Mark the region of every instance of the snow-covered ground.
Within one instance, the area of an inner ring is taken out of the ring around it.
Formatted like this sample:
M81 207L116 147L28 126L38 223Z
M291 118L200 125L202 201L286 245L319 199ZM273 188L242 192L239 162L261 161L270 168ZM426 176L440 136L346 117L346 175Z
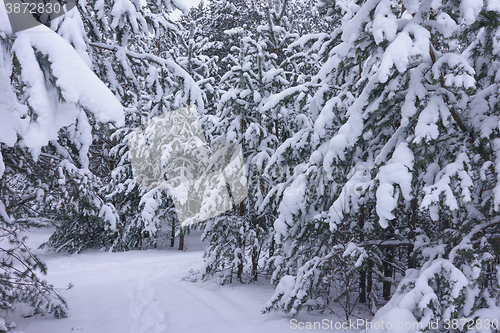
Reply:
M30 311L21 305L16 313L7 315L7 320L16 322L18 331L29 333L73 333L77 332L94 333L162 333L166 332L181 333L215 332L220 333L264 333L289 332L301 330L289 322L291 317L276 313L260 314L264 304L274 291L267 281L248 285L235 284L221 287L212 282L202 283L195 283L183 281L189 270L199 268L203 262L202 253L203 244L199 241L199 235L190 235L186 237L188 251L164 250L132 251L124 253L115 253L92 251L74 255L53 253L43 250L35 251L48 265L48 273L46 280L57 287L64 288L70 283L74 284L73 288L61 292L70 305L70 317L65 319L55 319L52 315L22 318ZM51 230L43 229L29 232L28 244L35 248L50 237ZM309 314L304 312L299 315L295 324L326 320L339 320L333 315ZM355 332L341 329L340 332ZM326 331L324 329L306 331Z

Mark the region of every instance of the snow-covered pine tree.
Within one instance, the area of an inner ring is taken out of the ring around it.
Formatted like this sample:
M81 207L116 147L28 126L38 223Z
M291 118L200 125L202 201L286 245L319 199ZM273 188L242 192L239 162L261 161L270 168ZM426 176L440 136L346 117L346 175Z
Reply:
M295 80L286 56L288 46L297 39L297 35L290 32L279 25L279 14L287 11L263 7L261 12L262 22L253 33L241 27L225 31L236 43L231 47L232 53L227 56L224 63L230 70L223 75L220 85L222 92L218 108L217 121L212 129L212 141L236 142L242 149L248 176L249 195L235 210L208 222L203 236L210 242L205 255L208 259L204 269L204 278L221 273L223 283L235 273L240 282L245 276L254 281L266 265L266 260L272 255L274 246L272 224L276 216L276 208L264 200L273 184L280 181L286 168L273 170L272 175L264 172L270 158L275 152L277 146L288 138L288 120L292 115L280 105L264 108L274 94L290 86L290 79ZM286 6L286 1L281 5Z
M416 218L414 254L419 262L417 269L409 270L388 304L377 312L375 320L391 317L396 311L408 319L421 324L420 332L432 321L441 323L440 327L431 327L430 332L442 329L473 332L498 330L500 296L498 232L500 221L498 214L498 128L499 110L497 94L492 91L498 87L498 19L500 8L489 2L478 1L473 3L444 3L440 6L430 6L415 1L407 11L414 16L424 18L421 26L430 32L428 55L423 52L422 71L414 76L421 79L414 86L414 93L407 97L408 115L416 113L413 137L408 138L417 146L414 150L417 184L421 182L422 193L418 199L419 214L426 215L426 220ZM427 157L427 167L415 157L421 154ZM409 298L412 302L405 303L404 312L400 312L401 306ZM428 103L419 106L418 101L423 99Z
M203 118L208 114L214 114L219 100L219 92L216 85L216 76L219 72L219 68L218 64L219 56L211 56L207 55L207 47L210 43L210 39L205 36L204 31L205 16L202 11L203 2L200 2L200 6L191 10L188 15L184 16L179 22L179 26L177 42L174 48L175 52L173 56L176 60L188 73L196 82L202 91L205 105L204 114L200 115L203 122L207 122Z
M315 133L322 141L287 190L302 186L304 192L314 190L309 174L319 167L330 182L334 199L328 206L314 207L309 202L311 196L296 195L280 203L280 217L274 225L283 244L284 262L295 257L296 268L278 267L275 274L283 276L267 309L278 308L295 314L303 305L318 304L325 309L324 296L331 297L327 284L337 277L329 273L333 257L355 260L353 267L359 271L359 294L353 293L352 300L375 287L371 274L381 275L381 296L372 291L372 301L390 297L393 278L399 276L390 266L409 271L391 301L376 315L376 319L421 322L424 328L430 320L451 321L470 319L476 322L497 319L498 301L496 263L499 254L495 247L498 230L496 198L496 157L495 147L498 131L496 99L488 89L496 85L495 70L482 64L491 62L495 67L495 34L487 18L497 17L496 7L488 3L444 2L434 3L414 1L395 2L382 0L357 3L346 1L334 3L343 14L340 43L331 50L328 60L313 82L330 86L329 94L315 122ZM299 238L305 232L322 232L328 241L311 246L309 237ZM304 253L299 257L294 256L294 249L312 247L310 254ZM338 242L332 239L340 234L347 235L347 242ZM323 231L324 222L330 227ZM393 251L396 245L401 251Z
M200 89L200 95L203 101L204 108L197 110L203 128L206 128L205 123L214 115L217 105L219 97L219 91L216 85L215 78L218 72L218 56L210 57L205 54L206 47L209 42L208 38L203 34L205 17L203 13L204 9L203 2L200 2L199 6L192 9L177 22L177 27L175 35L169 43L168 53L189 75ZM193 229L198 229L198 223L181 225L174 215L173 218L169 218L167 224L170 230L167 234L169 235L171 240L170 245L173 247L175 243L175 237L179 235L179 250L184 249L184 234L189 233ZM189 98L187 105L192 104ZM203 137L209 139L204 133Z
M345 292L354 288L357 272L354 264L357 258L350 258L342 256L349 246L355 224L349 223L337 233L330 232L328 225L324 223L327 209L332 205L335 194L339 192L339 184L345 183L348 175L349 161L342 165L335 165L329 173L325 172L321 162L327 140L339 128L339 120L335 119L333 109L339 107L342 101L352 98L348 92L336 96L339 91L337 86L325 78L332 65L324 62L329 59L332 48L339 42L341 30L338 25L332 24L329 33L310 33L302 36L289 47L289 65L294 79L291 87L271 97L264 108L268 109L279 105L290 114L287 124L290 133L271 158L266 168L268 173L272 174L273 170L287 168L291 170L275 183L265 201L267 205L272 205L277 211L277 220L274 224L277 246L274 254L269 261L269 268L272 273L272 283L277 286L275 297L266 305L266 311L279 308L287 312L297 313L302 307L326 309L334 299L344 307L345 315L349 316L354 311L351 303L356 302L356 296ZM325 2L320 10L330 17L329 21L338 23L341 10ZM306 290L311 297L303 301L295 296L299 290ZM360 253L351 249L355 255ZM362 173L363 169L359 169L357 173ZM350 190L354 190L352 184Z
M116 53L108 51L106 41L115 41L115 46L132 44L134 50L142 50L147 44L147 40L141 38L140 29L146 29L146 23L144 17L133 10L139 5L126 0L117 2L93 1L86 3L77 3L77 10L82 13L83 23L81 27L82 32L88 31L88 35L83 37L85 44L84 48L88 50L91 56L89 63L99 77L111 90L128 110L135 105L140 93L140 82L132 74L135 63L129 64L127 57L123 52L115 57ZM103 225L99 223L86 223L75 219L63 221L46 245L56 249L73 252L88 247L109 247L116 235L112 235L119 226L119 215L111 203L106 214L114 217L113 222L107 225ZM115 167L116 161L109 157L109 152L115 142L109 135L115 132L116 128L112 126L94 126L92 166L97 166L101 184L110 184L110 170ZM93 189L103 195L102 186ZM106 163L95 164L98 160Z
M257 43L249 37L244 37L245 33L242 28L237 28L225 32L229 34L237 35L240 41L239 45L232 47L233 54L229 54L225 60L231 68L223 77L219 85L221 92L221 96L218 109L217 121L214 125L212 142L234 142L242 146L243 155L246 159L248 149L257 145L263 129L259 126L256 112L256 107L260 101L259 91L255 89L256 81L255 64L258 51L255 47ZM244 268L247 258L247 250L255 241L256 232L252 228L250 218L246 208L246 203L242 202L231 212L215 218L208 222L202 236L210 242L206 251L207 262L203 272L205 277L211 276L222 271L221 284L232 278L235 271L239 281L243 280ZM249 138L252 142L240 142L248 128L254 125L257 132Z
M234 42L229 35L223 32L235 28L244 28L248 31L255 32L262 18L260 8L260 2L245 0L215 0L213 1L207 1L202 8L203 15L199 18L202 35L208 39L208 43L203 48L205 55L211 58L217 57L221 62L231 52L230 49ZM222 65L219 69L219 78L230 69Z
M120 126L123 122L123 108L106 87L90 70L86 57L79 44L84 38L78 27L78 14L73 10L57 20L61 24L52 26L57 33L43 25L13 34L4 6L0 6L0 86L0 110L2 121L2 128L0 136L1 153L0 162L0 221L2 232L1 238L7 241L6 247L2 249L1 271L1 289L2 309L12 310L16 302L24 302L34 306L34 313L54 313L56 317L66 317L67 307L65 302L52 286L38 276L36 272L46 273L46 267L23 242L22 233L26 228L38 226L48 219L73 217L78 218L87 213L97 218L104 205L93 193L82 191L73 192L73 189L92 187L87 154L92 141L90 118L103 123L114 121ZM64 214L52 215L66 204L70 205ZM86 212L80 204L91 207ZM73 41L72 45L67 42L68 38Z
M89 33L85 40L92 57L92 66L102 81L106 83L126 108L125 126L119 128L113 127L104 127L96 128L92 152L102 163L94 164L103 184L108 184L100 191L108 203L106 215L116 217L115 221L105 226L106 243L102 245L118 250L156 246L156 238L161 219L167 218L171 220L175 218L172 202L165 191L146 189L138 187L133 178L128 149L128 138L129 134L153 117L191 102L201 106L203 102L198 87L185 70L172 59L168 52L177 41L178 26L167 18L173 8L186 9L179 1L162 1L150 2L144 7L137 1L119 1L91 1L85 5L79 4L78 8L84 15L84 26ZM51 239L50 246L59 248L70 240L78 241L85 233L81 226L73 223L60 228Z
M167 18L173 6L183 9L180 3L173 1L167 1L151 3L142 8L139 2L118 1L107 4L98 1L94 5L96 23L92 25L100 28L100 34L93 34L99 38L89 44L94 50L95 63L100 66L97 70L101 78L106 82L126 107L126 125L113 131L111 135L112 146L110 152L114 162L105 192L106 198L114 204L120 217L113 229L114 237L113 250L122 250L152 246L156 246L156 238L162 219L174 220L175 216L171 200L165 190L140 188L133 178L129 154L128 139L130 134L156 116L188 104L196 105L203 111L203 101L202 92L196 83L173 57L177 55L173 50L179 40L178 33L179 26Z

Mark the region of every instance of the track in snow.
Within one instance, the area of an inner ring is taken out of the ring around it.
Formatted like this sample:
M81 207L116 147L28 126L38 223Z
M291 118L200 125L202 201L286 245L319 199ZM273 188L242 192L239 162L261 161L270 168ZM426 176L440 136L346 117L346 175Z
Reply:
M262 315L261 311L266 300L271 296L273 289L265 281L260 285L236 285L220 287L214 283L195 283L182 281L189 270L198 268L203 264L202 251L184 252L169 250L157 250L155 251L133 251L122 253L114 253L91 251L76 255L56 254L38 251L38 255L47 263L49 273L46 279L57 287L64 287L71 283L75 285L71 290L61 292L70 305L70 318L56 320L52 316L23 318L18 314L8 316L7 320L14 320L17 324L17 330L29 333L199 333L213 333L265 333L294 332L290 327L290 318L279 314ZM30 244L33 248L47 239L51 232L47 230L38 230L30 235ZM305 313L296 318L301 321L320 321L324 318L334 319L333 316L314 316ZM27 313L28 309L20 307L18 312ZM190 244L197 244L196 239L192 239Z

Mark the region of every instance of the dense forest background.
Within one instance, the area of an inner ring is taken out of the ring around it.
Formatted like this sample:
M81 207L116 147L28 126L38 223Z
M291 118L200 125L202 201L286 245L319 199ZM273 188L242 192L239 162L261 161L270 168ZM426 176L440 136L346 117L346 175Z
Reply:
M0 237L9 241L1 248L0 309L11 309L17 301L31 303L40 313L55 312L58 317L66 316L66 302L34 272L47 269L18 237L23 229L55 224L58 228L44 247L75 253L91 247L120 251L182 245L182 237L193 229L201 230L207 243L205 266L190 274L192 280L216 279L222 284L270 281L276 291L262 311L281 311L294 315L303 309L327 311L340 304L345 320L360 313L380 319L397 316L426 324L436 320L472 320L477 324L500 319L500 138L499 133L500 51L500 4L495 0L401 0L267 0L212 0L189 10L178 0L78 0L76 8L51 21L30 30L12 33L3 7L0 11ZM189 105L197 108L208 143L231 142L241 146L248 179L248 197L229 211L198 224L180 225L172 198L167 190L140 188L133 178L128 141L132 132L158 115ZM168 17L176 7L186 14L174 22ZM467 331L496 330L475 325Z

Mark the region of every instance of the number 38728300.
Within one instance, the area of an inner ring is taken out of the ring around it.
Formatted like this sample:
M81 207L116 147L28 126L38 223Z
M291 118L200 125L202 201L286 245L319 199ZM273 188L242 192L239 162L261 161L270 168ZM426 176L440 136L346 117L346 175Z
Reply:
M476 320L463 318L461 319L444 319L444 329L465 329L463 328L471 329L490 329L490 328L494 329L498 329L499 324L497 319L489 320L491 319L483 319L485 320L477 319Z
M50 2L46 3L5 3L6 10L8 14L14 13L17 14L24 13L37 14L41 14L45 13L49 14L54 13L58 13L62 11L62 6L57 2L53 3Z

